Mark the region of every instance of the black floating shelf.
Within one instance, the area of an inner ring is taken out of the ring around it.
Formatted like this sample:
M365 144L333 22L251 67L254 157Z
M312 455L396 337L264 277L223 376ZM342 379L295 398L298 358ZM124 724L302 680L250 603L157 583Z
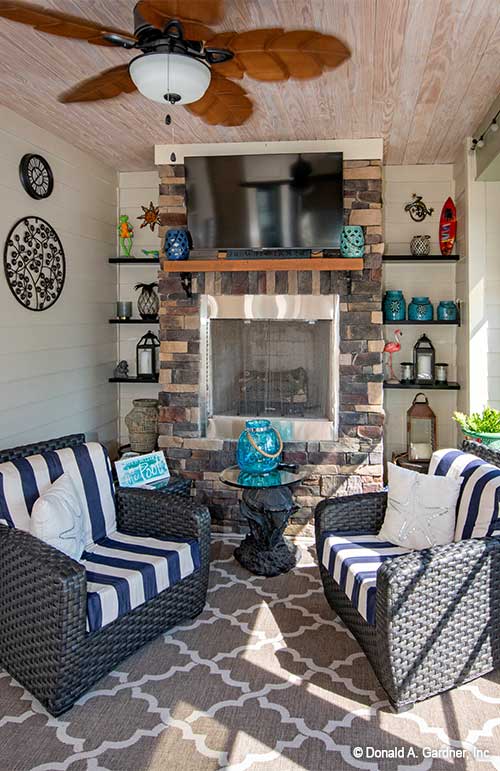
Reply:
M147 380L134 377L124 378L111 377L108 382L113 383L121 383L126 384L130 383L139 384L157 384L159 380Z
M411 320L406 320L402 321L384 321L383 324L389 326L400 326L407 325L424 326L432 325L455 326L459 326L460 324L459 320L454 321L434 320L429 321Z
M384 382L384 389L407 389L430 390L452 390L456 391L461 389L460 385L456 382L449 382L445 384L433 384L411 383L392 383Z
M159 324L159 319L153 320L145 320L141 318L135 318L123 319L113 318L108 320L110 324Z
M419 257L411 255L388 255L386 254L382 256L383 262L421 264L440 264L455 263L459 261L460 257L459 255L451 255L447 256L441 255L430 255Z
M159 258L145 258L140 257L136 258L120 257L113 257L108 259L109 264L117 264L137 265L139 264L144 265L146 264L157 265L161 262Z

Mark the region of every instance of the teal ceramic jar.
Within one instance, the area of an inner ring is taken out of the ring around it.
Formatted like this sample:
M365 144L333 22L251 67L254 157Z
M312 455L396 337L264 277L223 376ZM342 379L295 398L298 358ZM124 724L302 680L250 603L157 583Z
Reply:
M438 320L443 321L456 321L458 317L458 309L456 303L450 300L448 301L440 301L437 310L437 316Z
M430 302L429 297L423 296L413 297L411 302L408 307L408 319L414 321L431 321L433 318L433 306Z
M283 444L279 431L272 427L270 421L265 419L255 419L246 422L246 427L239 437L237 449L237 463L242 471L258 474L275 470L280 461Z
M364 238L363 227L356 225L352 225L348 226L343 226L340 241L340 251L343 258L360 258L364 257L365 240Z
M384 296L383 305L383 313L384 321L404 321L406 317L406 302L402 290L387 290Z

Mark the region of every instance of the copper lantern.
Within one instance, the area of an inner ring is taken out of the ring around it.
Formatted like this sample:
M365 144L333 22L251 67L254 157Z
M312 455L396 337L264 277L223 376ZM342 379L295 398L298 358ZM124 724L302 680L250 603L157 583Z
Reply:
M418 461L425 462L429 461L437 446L437 434L436 417L429 405L427 397L422 393L418 393L415 397L411 406L407 413L407 454L410 461Z

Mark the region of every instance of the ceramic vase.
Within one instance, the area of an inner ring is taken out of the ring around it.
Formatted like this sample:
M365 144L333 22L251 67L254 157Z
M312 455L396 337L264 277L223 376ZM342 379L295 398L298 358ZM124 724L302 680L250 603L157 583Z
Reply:
M155 399L134 399L132 410L126 415L125 420L129 434L131 452L146 453L155 451L158 435L158 410L159 402Z
M345 226L342 229L340 241L340 252L343 258L360 258L364 257L364 253L365 243L363 229L361 226L355 225Z
M410 243L410 250L412 255L419 257L426 256L430 254L430 235L414 235Z
M387 290L384 296L383 305L383 313L384 321L404 321L406 317L406 302L402 290Z
M245 429L240 435L237 448L237 463L241 470L249 473L256 474L273 471L279 465L283 443L279 432L271 426L270 421L265 419L247 420Z
M188 259L192 245L190 234L186 229L172 229L167 232L165 239L165 252L168 260L176 261L174 260L182 261Z
M433 318L433 306L430 302L429 297L422 296L420 297L413 297L411 302L408 307L408 319L414 321L431 321Z
M440 301L437 310L437 316L438 320L443 321L456 321L458 317L458 310L457 306L455 302L450 300L451 301Z

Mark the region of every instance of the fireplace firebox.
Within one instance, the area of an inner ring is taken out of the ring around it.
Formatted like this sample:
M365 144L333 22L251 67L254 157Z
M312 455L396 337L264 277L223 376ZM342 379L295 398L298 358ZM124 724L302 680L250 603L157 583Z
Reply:
M336 426L338 379L338 296L272 295L211 296L203 295L201 303L201 338L202 376L200 386L201 421L204 435L211 438L237 438L246 420L257 417L269 417L287 441L323 439L330 440L336 437Z

